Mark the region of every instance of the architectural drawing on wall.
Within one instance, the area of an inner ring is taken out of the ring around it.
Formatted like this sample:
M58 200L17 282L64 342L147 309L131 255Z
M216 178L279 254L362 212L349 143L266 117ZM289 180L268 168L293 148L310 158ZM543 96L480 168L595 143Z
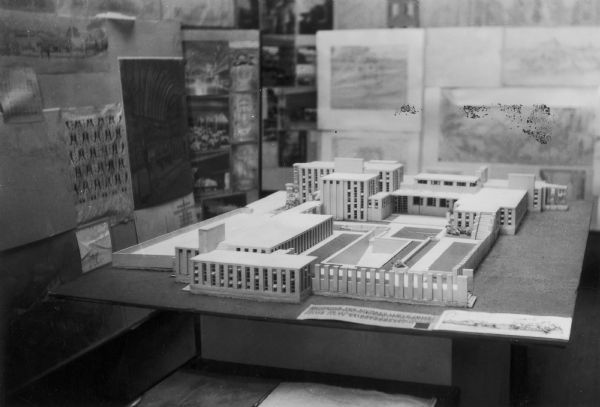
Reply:
M523 1L519 0L465 0L458 3L453 0L419 0L421 27L481 26L532 26L549 27L583 25L597 25L600 21L600 12L595 3L584 0Z
M56 74L82 72L104 72L109 70L108 51L108 37L100 21L93 21L82 19L66 18L34 13L0 11L0 65L4 66L23 65L31 67L39 74Z
M261 19L260 23L261 29L265 34L294 34L296 31L296 19L295 0L260 0Z
M297 0L296 7L296 12L298 16L298 34L314 34L318 31L325 30L331 30L333 27L333 0Z
M318 105L319 110L318 125L319 129L386 131L419 131L421 126L423 75L423 55L424 31L417 29L397 29L395 30L363 30L321 31L317 33ZM398 118L396 113L403 107L408 107L408 113Z
M258 141L259 123L260 116L257 96L253 93L232 93L230 97L231 111L231 123L232 133L231 141L235 142Z
M231 51L231 66L230 70L231 82L231 90L238 92L251 92L258 88L259 72L259 51L257 47L253 48L244 48L245 43L243 42L239 43L233 42L230 43Z
M78 225L103 217L113 217L113 222L123 220L131 216L133 211L133 200L128 147L122 105L106 105L102 109L88 108L76 108L62 110L63 134L63 143L68 152Z
M230 68L230 51L228 41L183 41L184 56L186 60L185 73L187 94L197 96L227 94L231 85Z
M227 150L229 146L229 106L228 99L223 97L199 98L188 98L188 111L189 137L192 160L200 154L208 152Z
M568 27L558 28L551 28L505 28L503 58L503 82L507 85L524 85L531 86L542 85L555 86L559 85L568 86L600 86L600 47L595 40L600 34L600 27Z
M335 46L331 48L331 107L335 109L366 109L370 110L393 109L407 102L407 62L408 50L406 46L398 45L376 45L374 46Z
M295 78L295 48L294 39L287 36L282 37L270 36L263 36L261 46L261 70L262 86L293 86Z
M141 19L158 20L161 18L161 4L160 0L121 0L117 1L111 0L58 0L57 9L57 13L62 16L77 17L93 17L99 13L110 12L114 12L136 17Z
M448 90L442 92L441 111L441 137L439 143L439 159L446 161L505 163L557 165L588 165L592 163L595 138L595 114L592 106L559 106L489 103L470 105L457 102L455 91Z
M218 1L204 0L172 0L168 2L162 2L162 14L164 19L176 20L185 25L201 27L225 27L230 28L235 26L235 0L222 0Z
M234 190L242 191L246 191L254 189L258 187L258 171L259 149L257 144L251 143L253 144L239 144L232 146L231 158L232 172L232 186Z
M187 139L187 112L185 98L183 60L179 58L119 58L124 108L132 176L132 180L135 209L139 209L170 201L192 192L192 175L189 158L189 143Z
M4 122L8 123L25 122L33 122L43 120L42 109L42 99L37 77L33 69L25 67L20 67L4 68L0 67L0 113L2 114Z

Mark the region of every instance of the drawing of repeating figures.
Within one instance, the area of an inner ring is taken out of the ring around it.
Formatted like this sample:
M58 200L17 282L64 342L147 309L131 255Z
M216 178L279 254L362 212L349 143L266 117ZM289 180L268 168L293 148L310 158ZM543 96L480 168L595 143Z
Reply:
M243 92L246 91L256 91L258 88L258 82L259 70L258 61L259 57L258 42L255 49L234 48L235 42L231 44L233 51L231 57L231 66L230 70L231 82L231 90Z
M232 93L231 98L232 132L232 142L256 141L258 138L258 123L259 119L258 106L258 100L255 95L248 93Z
M336 46L331 48L331 107L341 109L392 109L406 102L407 96L407 83L408 77L407 64L408 48L400 45L378 45L376 46Z

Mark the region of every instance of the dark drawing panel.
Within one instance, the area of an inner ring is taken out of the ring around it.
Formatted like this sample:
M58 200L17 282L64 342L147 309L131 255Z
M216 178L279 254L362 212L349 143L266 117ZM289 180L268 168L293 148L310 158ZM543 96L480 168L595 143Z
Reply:
M187 137L187 112L185 98L183 59L124 59L120 59L121 79L131 167L135 210L168 202L192 192L192 176L189 160L189 143Z
M333 0L297 0L299 34L314 34L318 31L323 30L331 30L333 26Z
M293 38L284 37L264 36L261 46L261 70L262 86L293 86L295 81L296 62L295 47Z
M287 131L283 131L279 133L279 167L292 167L294 163L302 162L306 162L307 156L307 132L302 130L291 130Z
M230 68L230 51L228 41L184 41L183 46L184 56L186 61L185 68L185 74L186 88L188 95L220 95L227 94L231 85Z

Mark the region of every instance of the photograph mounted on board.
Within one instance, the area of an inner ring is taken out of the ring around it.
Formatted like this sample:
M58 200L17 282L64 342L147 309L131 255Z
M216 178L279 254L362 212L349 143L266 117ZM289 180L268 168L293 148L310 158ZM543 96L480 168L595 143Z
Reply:
M298 30L300 34L314 34L318 31L325 30L331 30L333 27L333 0L297 0Z
M22 12L9 12L0 10L0 66L24 65L33 68L37 74L55 74L105 72L109 70L108 51L108 37L102 25L102 21L59 17L53 15Z
M63 134L63 143L69 155L69 159L78 224L82 224L101 217L111 217L118 222L131 217L133 210L133 200L128 147L122 106L118 103L98 108L72 108L62 110Z
M188 125L184 78L184 62L182 58L119 58L125 118L131 167L135 210L164 203L192 192L193 184L189 156Z
M240 92L248 91L252 92L258 89L259 71L259 52L258 47L254 48L248 48L244 47L245 43L232 42L230 43L231 51L231 66L230 70L231 82L231 91Z
M188 116L189 130L190 152L192 159L204 153L217 151L228 150L230 142L229 132L230 128L229 117L229 102L227 97L188 97Z
M245 191L254 189L258 187L258 175L259 153L259 146L256 144L240 144L232 146L231 162L232 174L232 186L234 191Z
M5 123L23 123L41 121L43 120L42 105L42 99L36 73L32 68L24 67L0 67L0 112Z
M296 69L295 44L293 38L287 37L264 36L262 40L261 49L261 70L262 86L294 86Z
M278 159L279 167L292 167L294 163L306 162L307 158L307 131L303 130L291 130L287 131L283 131L279 132L278 153Z
M185 67L185 78L187 94L196 96L211 95L223 95L228 93L231 85L230 66L230 50L228 41L183 41L183 51L186 62Z
M194 179L194 195L197 201L204 197L216 194L220 194L231 189L230 172L230 147L223 151L218 151L195 155L191 162Z
M260 25L262 30L265 34L296 34L296 19L295 0L261 0L261 21Z
M260 115L258 98L255 93L233 93L230 95L231 121L231 143L254 141L258 141L259 127L259 119Z

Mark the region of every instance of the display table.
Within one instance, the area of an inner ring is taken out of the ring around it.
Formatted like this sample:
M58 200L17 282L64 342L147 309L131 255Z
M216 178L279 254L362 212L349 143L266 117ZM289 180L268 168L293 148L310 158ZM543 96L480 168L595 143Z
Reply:
M51 294L57 297L201 314L202 358L297 369L323 371L444 385L461 386L461 404L474 404L483 397L507 400L511 359L511 344L545 344L563 346L564 341L516 336L495 336L479 333L434 331L417 329L376 327L332 321L297 320L298 315L311 304L342 304L438 315L445 311L443 307L362 301L349 299L312 296L300 304L279 304L190 294L166 272L120 269L106 267L85 275L75 281L53 290ZM572 319L593 206L589 201L572 202L567 212L529 212L515 236L500 236L492 250L477 270L474 281L476 301L473 311L568 317Z

